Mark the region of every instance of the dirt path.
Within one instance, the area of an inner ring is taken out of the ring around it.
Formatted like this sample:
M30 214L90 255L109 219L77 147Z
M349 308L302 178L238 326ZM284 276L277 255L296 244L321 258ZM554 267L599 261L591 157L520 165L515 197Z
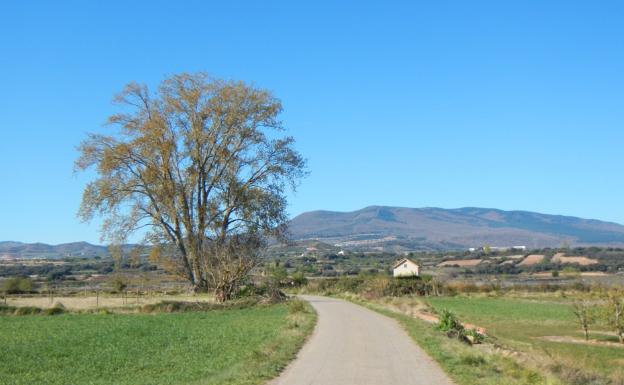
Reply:
M313 335L294 361L279 378L270 383L274 385L448 385L453 384L436 362L417 346L396 321L365 308L346 301L324 297L304 296L318 312L319 320Z

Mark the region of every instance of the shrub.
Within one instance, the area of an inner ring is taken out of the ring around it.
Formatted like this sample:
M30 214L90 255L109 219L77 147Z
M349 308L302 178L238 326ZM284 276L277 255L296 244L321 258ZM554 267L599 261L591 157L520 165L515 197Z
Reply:
M55 268L48 273L46 277L47 280L51 282L52 281L56 281L61 280L68 275L69 275L73 272L72 271L71 267L65 266L67 267L61 267Z
M12 306L1 304L0 305L0 315L10 315L15 313L16 308Z
M405 278L391 279L386 288L384 295L389 296L419 295L422 296L430 294L431 287L428 283L424 281L419 277L403 277Z
M163 301L153 304L146 304L139 309L143 313L163 313L186 312L196 312L231 309L241 309L250 307L258 304L258 297L247 297L241 299L229 301L224 303L198 302L168 301Z
M293 314L302 313L306 312L305 302L301 300L297 299L293 299L295 300L290 300L288 303L288 308L289 314Z
M485 338L483 334L479 333L476 329L469 329L465 331L465 337L473 344L479 344L483 342Z
M36 307L32 307L28 306L29 307L17 307L15 310L14 314L19 316L26 315L34 315L42 313L42 309Z
M299 287L302 286L306 285L308 281L303 272L299 271L296 272L292 274L292 281L294 285Z
M436 326L437 329L445 333L450 338L456 338L463 342L471 342L466 336L466 330L462 324L453 313L447 310L443 310L440 316L439 322Z
M57 303L51 308L45 309L43 312L44 315L49 315L47 316L62 314L65 312L65 308L61 303Z
M3 291L7 294L15 294L30 293L34 291L34 286L33 282L30 278L26 277L17 277L11 278L6 280L3 285Z
M444 309L440 315L438 324L436 326L437 329L443 332L462 331L465 329L454 314L448 310Z
M118 277L113 281L112 285L113 287L113 291L117 293L121 293L126 289L127 285L125 281L122 278Z

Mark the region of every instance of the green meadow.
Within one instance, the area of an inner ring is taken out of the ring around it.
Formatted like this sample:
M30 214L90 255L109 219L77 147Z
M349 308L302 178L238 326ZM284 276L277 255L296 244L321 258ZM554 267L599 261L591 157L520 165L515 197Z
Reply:
M486 328L488 333L498 342L523 352L537 362L548 362L549 369L573 383L576 378L590 378L594 375L609 377L617 382L624 378L624 372L621 365L624 361L624 347L568 342L554 342L543 339L550 336L569 337L577 341L582 338L582 333L573 313L571 305L562 299L540 300L531 300L503 297L499 298L460 296L453 297L430 297L426 301L437 310L446 309L452 311L464 322L469 322ZM590 331L590 339L615 342L617 338L609 335L607 325L597 324ZM579 368L590 377L578 373Z
M66 314L54 316L0 316L0 383L16 385L99 384L139 385L158 384L259 384L276 375L295 354L313 327L315 315L309 307L295 314L290 314L286 304L241 309L200 312L145 314Z

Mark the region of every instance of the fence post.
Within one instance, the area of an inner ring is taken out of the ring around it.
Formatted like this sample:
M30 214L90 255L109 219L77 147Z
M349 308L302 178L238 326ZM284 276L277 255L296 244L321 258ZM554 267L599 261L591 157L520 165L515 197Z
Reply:
M96 289L96 309L100 308L99 307L99 290Z

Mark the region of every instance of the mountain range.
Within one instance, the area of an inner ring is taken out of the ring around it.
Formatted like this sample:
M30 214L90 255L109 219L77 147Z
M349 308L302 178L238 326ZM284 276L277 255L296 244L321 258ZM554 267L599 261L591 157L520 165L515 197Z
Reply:
M370 206L363 209L351 212L319 211L306 212L293 218L289 224L290 238L294 241L310 241L321 242L344 249L366 251L412 251L455 250L488 245L494 247L524 246L531 248L570 246L603 246L624 247L624 226L611 222L567 216L544 214L526 211L507 211L495 209L470 207L454 209L430 208L412 208L381 206ZM79 242L55 245L6 241L0 243L0 258L52 258L109 256L108 247ZM130 248L134 245L125 245Z
M92 258L97 256L102 257L110 256L109 250L107 246L96 245L85 242L76 242L53 245L42 243L26 243L11 241L0 241L0 259L12 258L25 259L31 258L52 259L58 259L68 257L73 257ZM136 245L128 244L122 246L123 251L127 251L137 246Z
M544 214L526 211L507 211L495 209L470 207L454 209L430 208L412 208L381 206L372 206L351 212L318 211L306 212L292 219L289 226L292 240L312 239L351 249L396 251L417 250L441 250L462 249L487 245L500 247L521 246L532 248L570 246L624 246L624 226L611 222L567 216Z

